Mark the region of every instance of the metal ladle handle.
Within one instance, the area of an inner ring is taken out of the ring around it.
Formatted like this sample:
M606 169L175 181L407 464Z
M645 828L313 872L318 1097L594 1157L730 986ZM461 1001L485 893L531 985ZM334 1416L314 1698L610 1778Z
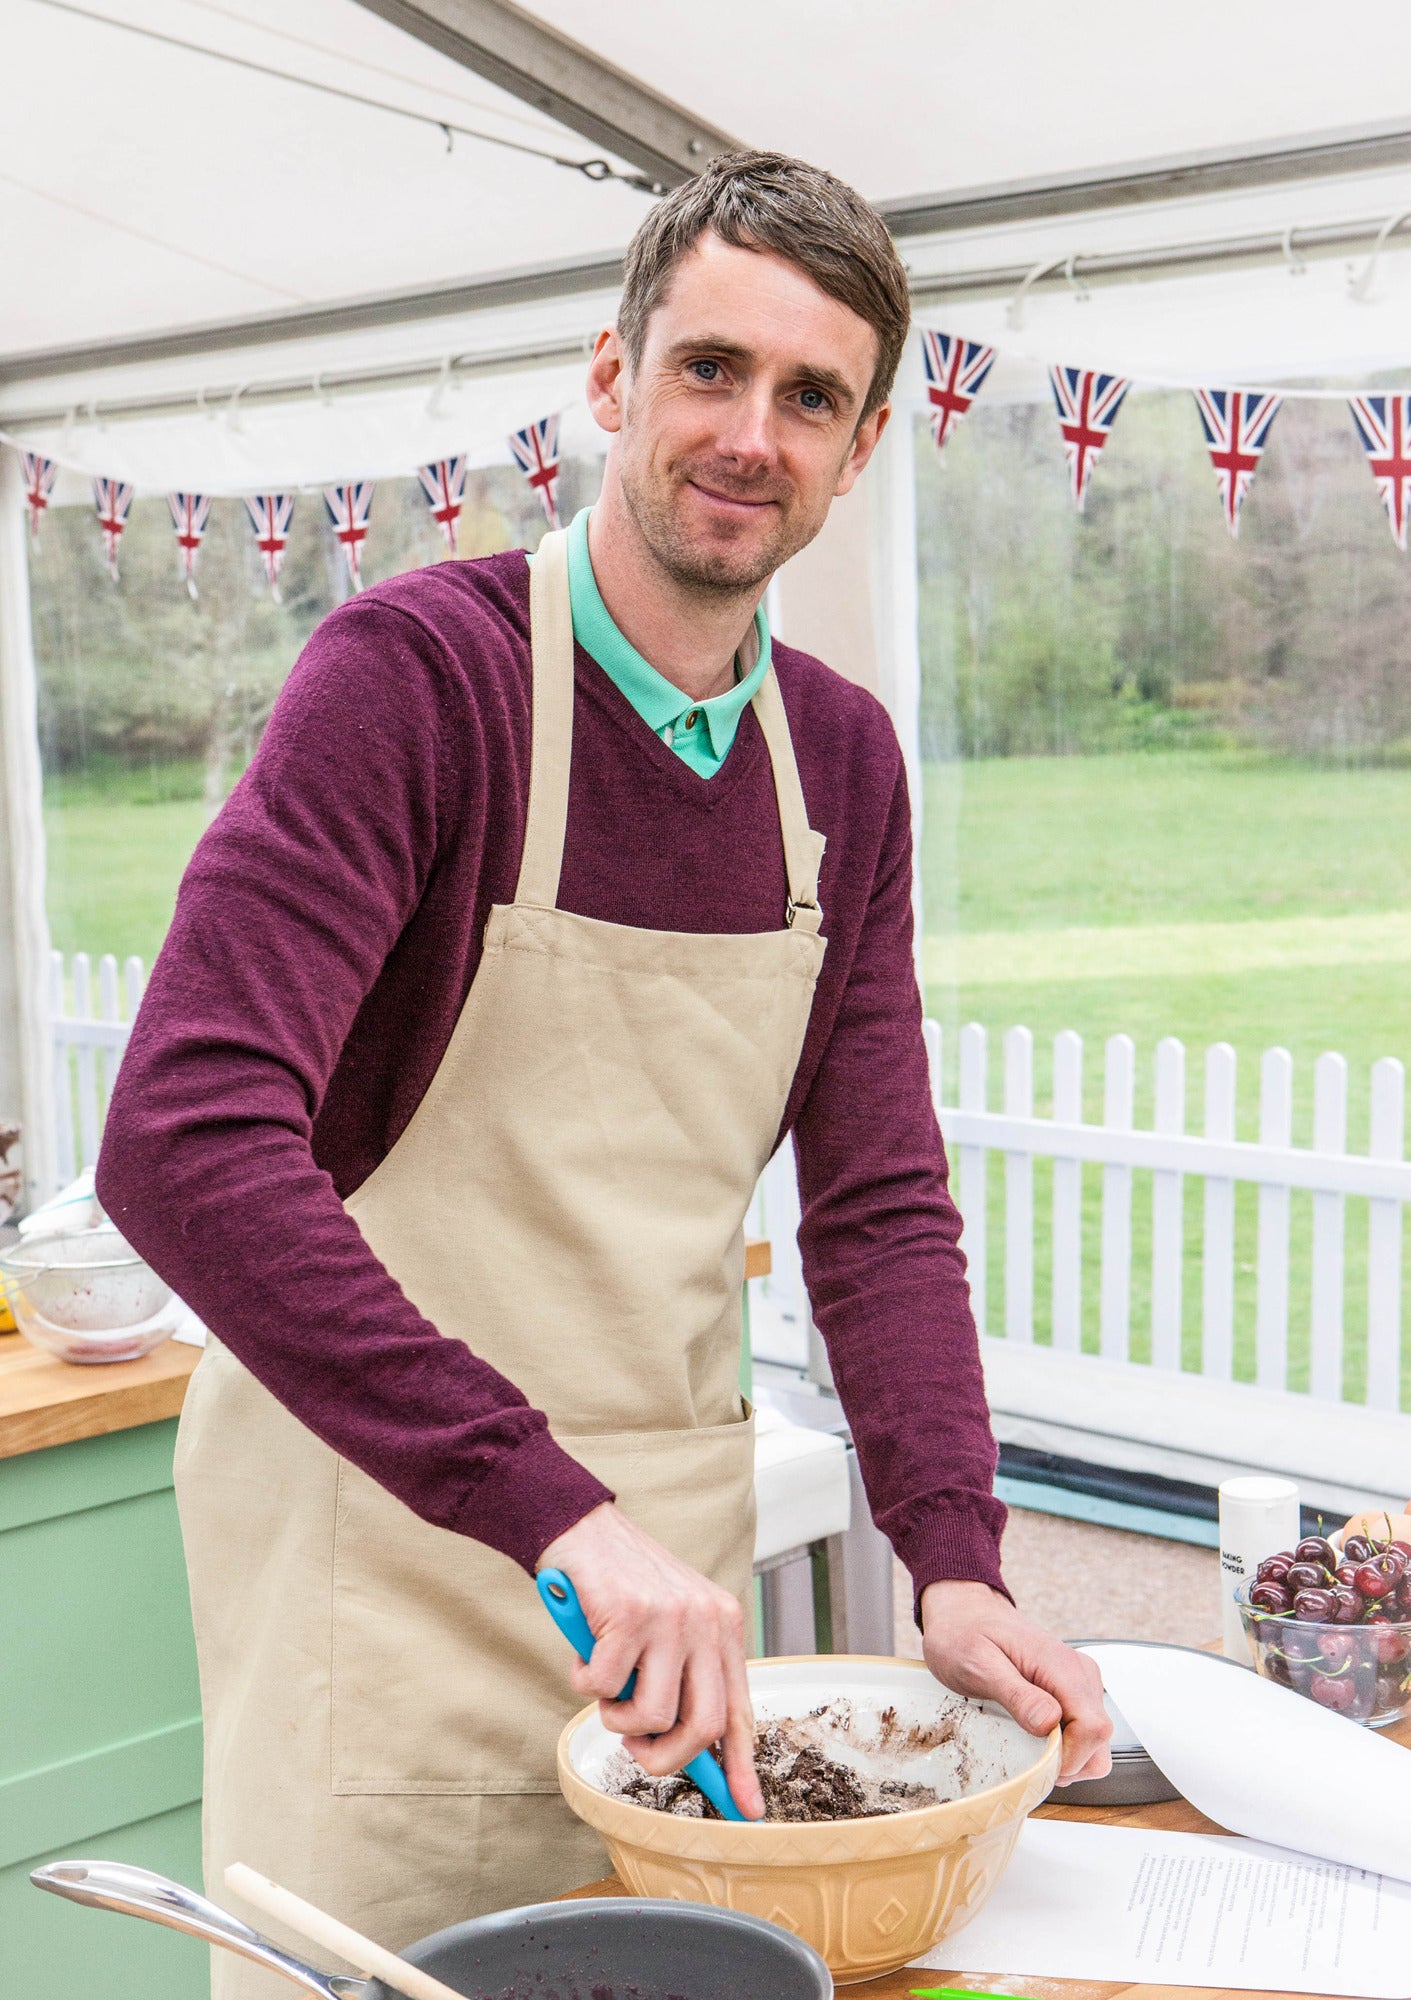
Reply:
M139 1917L230 1950L286 1978L323 2000L367 2000L369 1981L321 1972L288 1954L246 1924L196 1892L149 1870L109 1860L67 1860L43 1865L30 1874L32 1885L78 1904Z

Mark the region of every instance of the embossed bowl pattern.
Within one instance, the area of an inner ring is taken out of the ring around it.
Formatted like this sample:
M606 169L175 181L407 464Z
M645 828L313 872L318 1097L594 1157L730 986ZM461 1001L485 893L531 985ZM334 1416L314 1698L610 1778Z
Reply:
M757 1720L803 1720L827 1705L852 1718L850 1726L821 1740L819 1746L866 1771L962 1790L940 1804L880 1817L840 1822L748 1825L674 1817L608 1795L602 1784L621 1746L589 1707L567 1724L558 1746L558 1776L568 1804L603 1837L619 1879L635 1894L702 1902L767 1918L815 1946L841 1985L872 1978L904 1966L970 1919L993 1890L1011 1856L1024 1820L1052 1789L1059 1763L1059 1734L1031 1737L994 1704L963 1701L936 1683L922 1663L864 1655L764 1660L749 1667ZM941 1747L881 1755L876 1746L880 1717L891 1711L893 1740L914 1728L922 1741L949 1718L954 1732Z

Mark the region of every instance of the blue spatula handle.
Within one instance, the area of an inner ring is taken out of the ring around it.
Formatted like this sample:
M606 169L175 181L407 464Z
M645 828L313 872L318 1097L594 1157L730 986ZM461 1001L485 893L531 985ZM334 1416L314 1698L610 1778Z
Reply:
M590 1658L596 1642L570 1579L561 1570L549 1569L539 1573L536 1580L541 1599L565 1636L586 1663ZM684 1766L684 1773L726 1819L744 1823L744 1816L735 1804L720 1765L708 1751L703 1751ZM636 1684L635 1669L618 1696L619 1702L630 1699Z

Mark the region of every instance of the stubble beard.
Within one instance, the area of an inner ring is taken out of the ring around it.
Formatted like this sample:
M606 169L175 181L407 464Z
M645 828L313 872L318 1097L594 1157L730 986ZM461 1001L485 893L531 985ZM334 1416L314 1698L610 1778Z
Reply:
M680 588L710 599L730 599L756 593L791 556L813 539L821 524L802 523L795 508L785 505L777 517L774 531L763 545L703 548L684 531L672 500L679 486L638 476L636 468L625 463L620 474L623 496L637 528L657 564ZM710 481L718 491L729 492L729 482L719 478Z

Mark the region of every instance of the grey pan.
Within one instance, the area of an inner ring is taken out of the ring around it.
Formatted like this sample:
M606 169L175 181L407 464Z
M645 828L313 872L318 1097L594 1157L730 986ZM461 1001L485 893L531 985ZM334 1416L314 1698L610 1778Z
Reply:
M832 2000L833 1983L825 1962L810 1946L761 1918L678 1901L603 1898L535 1905L462 1922L408 1947L405 1957L473 2000ZM201 1895L149 1871L104 1859L48 1863L31 1874L33 1885L81 1904L132 1915L205 1939L265 1966L322 2000L396 2000L382 1981L322 1973L284 1951Z
M1182 1796L1129 1731L1125 1742L1114 1732L1111 1770L1105 1778L1081 1781L1055 1788L1049 1797L1052 1803L1073 1806L1122 1806L1166 1802ZM1104 1641L1088 1640L1067 1642L1079 1651L1100 1643L1119 1643L1166 1651L1196 1652L1236 1668L1238 1663L1198 1649L1148 1641ZM1112 1713L1110 1698L1105 1698Z

